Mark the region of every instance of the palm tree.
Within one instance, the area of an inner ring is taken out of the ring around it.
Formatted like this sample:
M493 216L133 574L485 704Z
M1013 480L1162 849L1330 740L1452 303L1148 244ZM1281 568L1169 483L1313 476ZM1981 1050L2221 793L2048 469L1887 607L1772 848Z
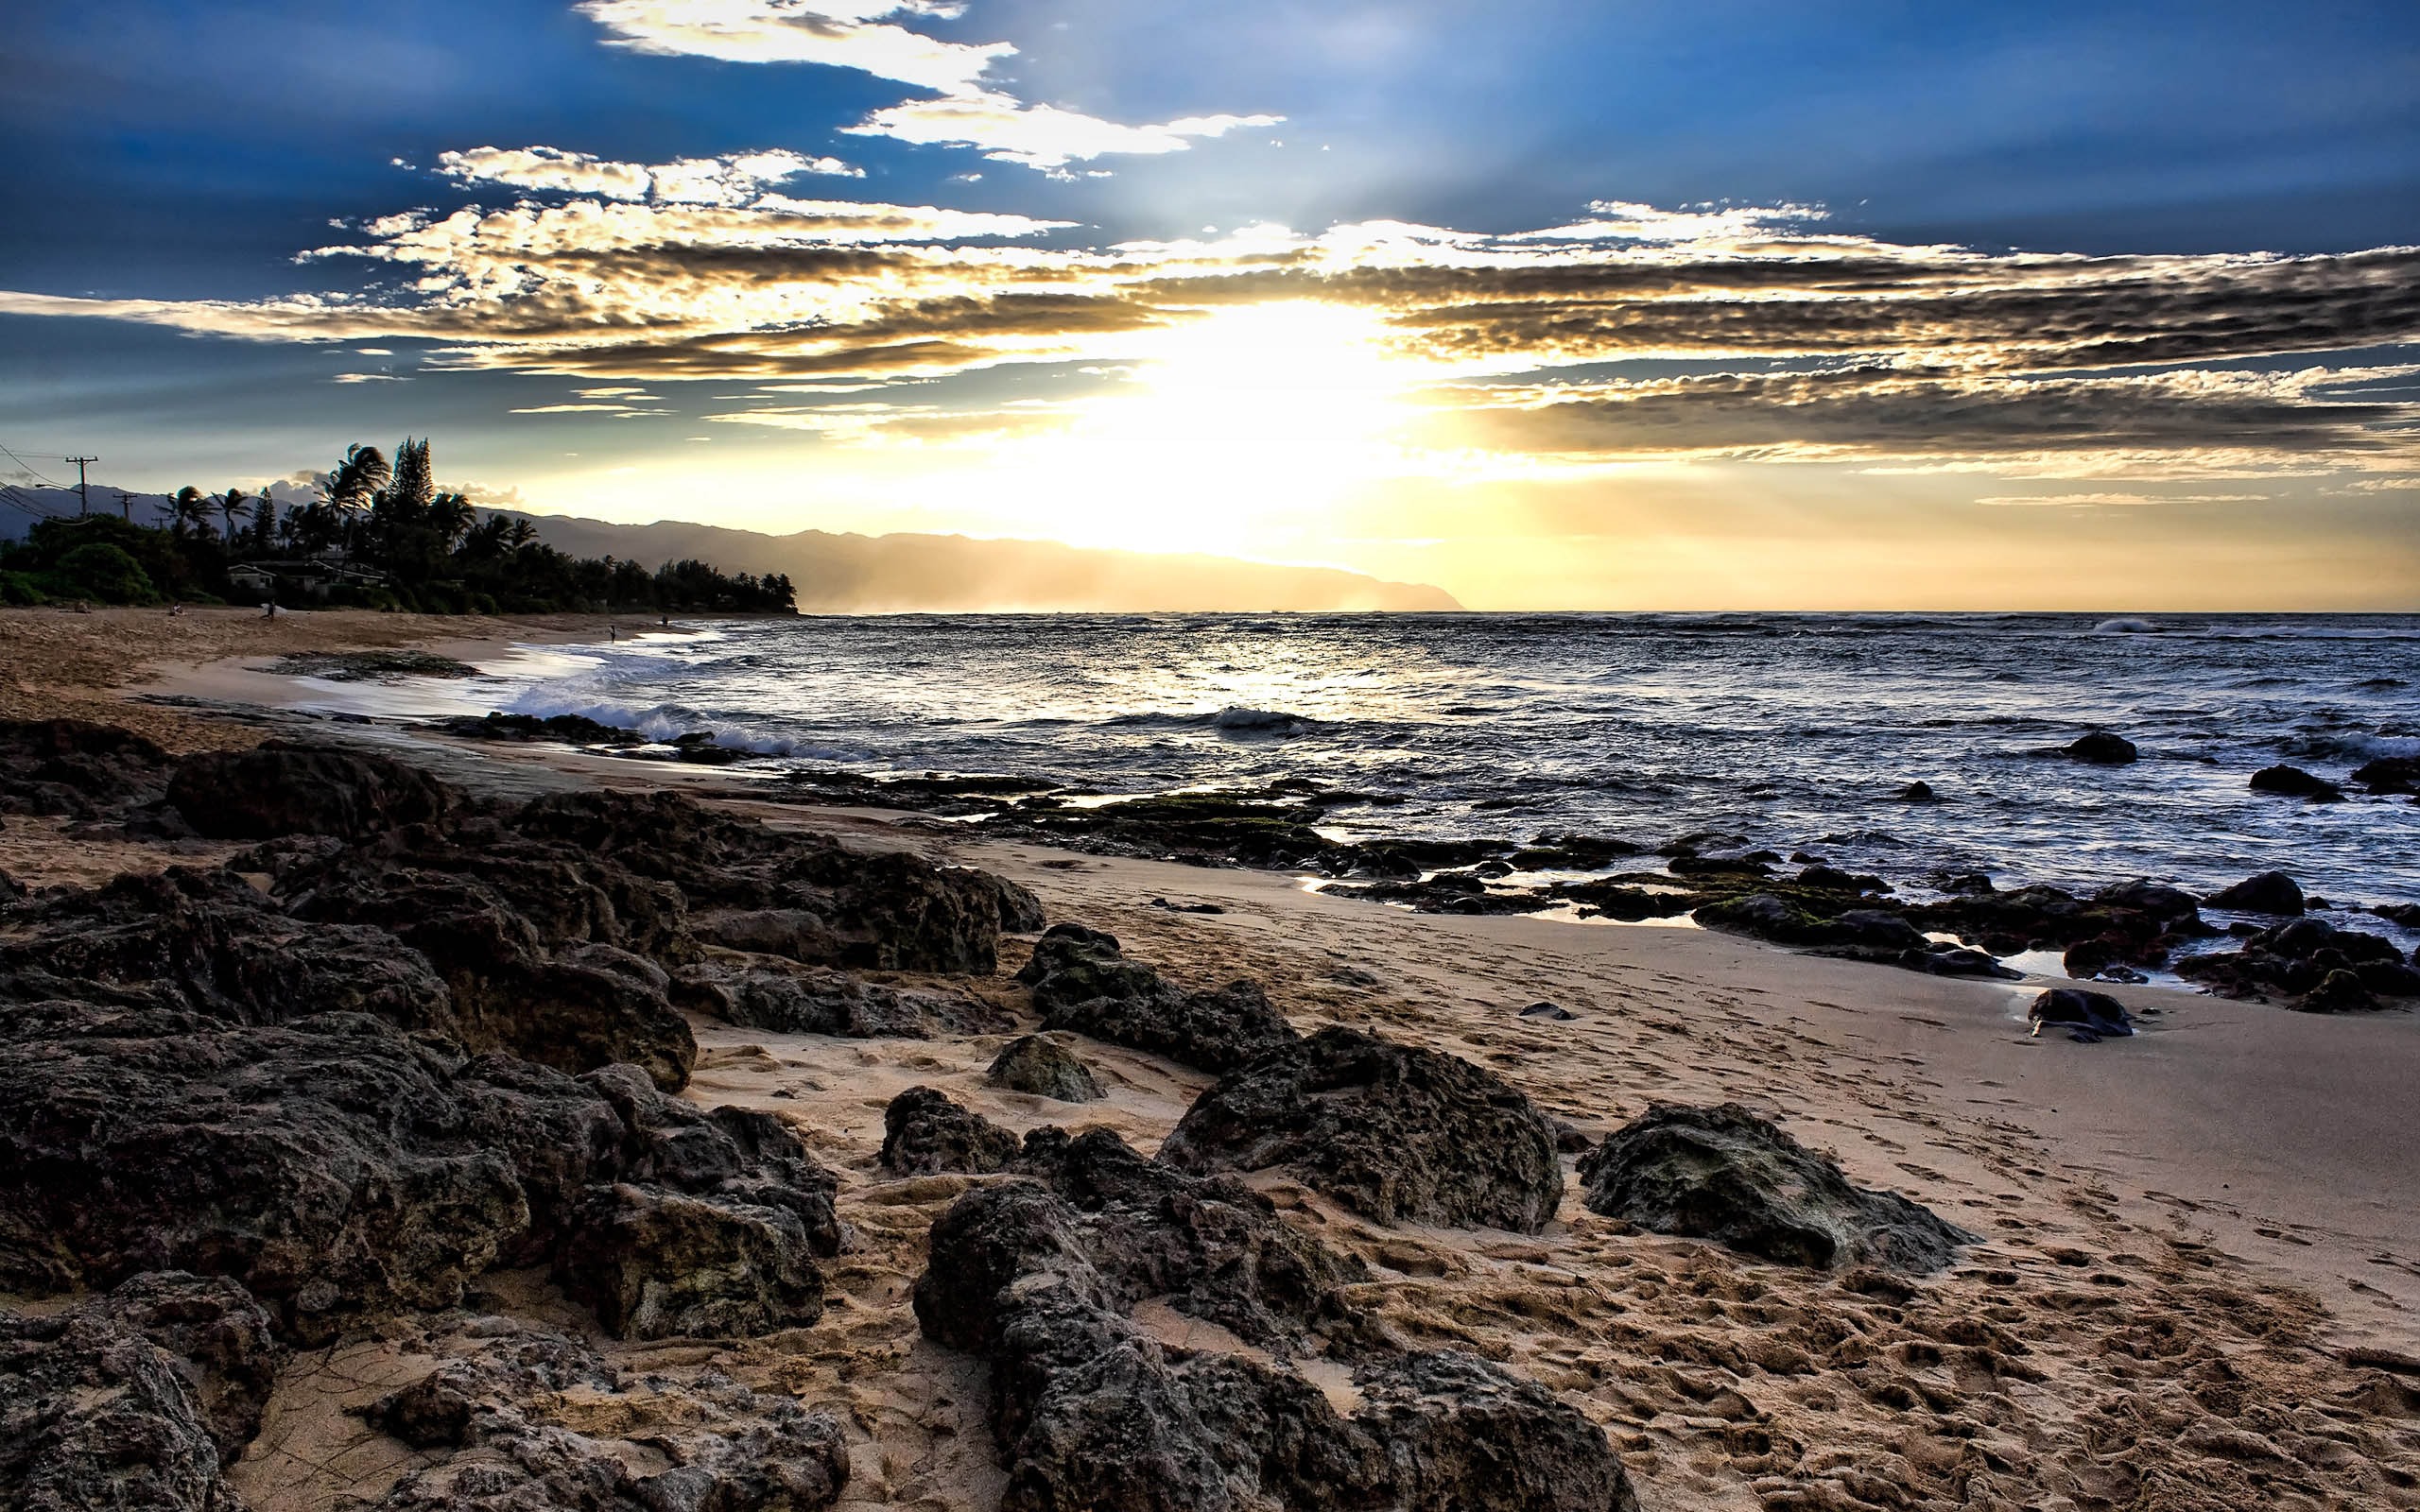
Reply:
M532 523L527 517L519 517L514 519L507 529L505 539L510 549L516 553L534 543L537 539L537 532Z
M232 486L224 495L216 501L217 510L224 522L223 536L232 550L236 541L236 522L250 516L252 511L243 489Z
M372 497L391 478L391 470L385 456L374 447L357 443L349 447L344 456L320 487L322 499L339 511L354 512L367 508Z
M172 534L182 541L190 531L211 532L210 519L216 501L190 484L180 490L171 501Z
M428 525L439 539L444 551L451 554L475 522L475 512L465 496L455 492L437 494L429 506Z

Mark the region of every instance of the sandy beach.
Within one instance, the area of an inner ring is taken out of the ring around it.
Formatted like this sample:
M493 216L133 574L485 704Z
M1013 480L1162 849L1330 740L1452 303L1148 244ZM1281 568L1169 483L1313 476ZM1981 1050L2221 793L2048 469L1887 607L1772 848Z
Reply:
M443 776L504 788L675 783L771 823L996 871L1189 987L1251 975L1300 1027L1342 1023L1449 1053L1501 1075L1594 1142L1658 1102L1742 1102L1829 1155L1860 1185L1899 1192L1980 1237L1946 1272L1913 1286L1854 1290L1835 1275L1756 1262L1706 1243L1652 1235L1582 1208L1576 1176L1557 1218L1539 1235L1372 1222L1297 1181L1253 1177L1286 1214L1370 1267L1355 1297L1406 1340L1468 1350L1538 1381L1606 1431L1649 1508L2420 1506L2420 1022L2404 1012L2330 1018L2152 988L2112 988L2145 1022L2135 1038L2087 1044L2029 1032L2024 1005L2045 982L1959 981L1801 954L1691 927L1432 916L1318 895L1283 873L1192 868L974 840L894 814L781 805L714 771L430 739L424 755ZM718 1367L750 1385L836 1408L850 1425L848 1507L990 1508L1001 1489L978 1366L921 1337L907 1303L933 1219L985 1176L895 1177L877 1163L886 1104L909 1085L931 1085L1018 1134L1047 1124L1105 1124L1148 1155L1214 1078L1129 1048L1084 1044L1108 1098L1078 1108L987 1085L983 1071L1011 1036L847 1040L765 1032L693 1016L700 1055L687 1100L763 1108L796 1129L839 1178L838 1211L856 1240L831 1269L832 1307L819 1326L723 1345L612 1341L536 1272L492 1276L490 1304L586 1334L624 1370ZM270 730L127 694L277 707L289 685L246 661L297 651L417 645L465 658L511 644L597 636L601 618L478 621L360 614L0 610L0 718L72 716L126 725L178 751L251 745ZM347 1416L454 1348L432 1331L402 1323L297 1358L231 1484L260 1512L373 1496L425 1458ZM224 857L233 846L78 836L65 821L11 817L0 832L0 869L37 885ZM1211 1324L1145 1307L1135 1318L1171 1346L1233 1348ZM1013 942L995 979L971 990L1020 1014ZM1522 1017L1546 1002L1570 1018Z

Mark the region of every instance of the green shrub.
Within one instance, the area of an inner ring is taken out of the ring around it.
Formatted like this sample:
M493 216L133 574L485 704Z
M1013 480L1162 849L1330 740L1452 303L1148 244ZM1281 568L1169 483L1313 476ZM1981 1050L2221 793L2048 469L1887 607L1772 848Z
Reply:
M159 596L150 577L131 555L118 545L101 541L90 541L64 552L52 570L51 576L73 594L113 604L147 604L156 602Z

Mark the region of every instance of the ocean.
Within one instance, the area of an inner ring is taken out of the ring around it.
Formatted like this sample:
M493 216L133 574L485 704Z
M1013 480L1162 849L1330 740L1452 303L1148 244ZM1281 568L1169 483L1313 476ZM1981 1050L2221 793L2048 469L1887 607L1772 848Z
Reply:
M764 756L763 767L1028 775L1115 795L1254 783L1293 776L1402 801L1336 812L1336 837L1610 834L1651 843L1692 831L1881 874L1917 896L1935 873L1981 869L2004 886L2044 882L2075 889L2141 876L2204 892L2273 867L2339 903L2420 901L2420 804L2365 794L2325 805L2252 792L2250 773L2282 761L2341 782L2366 759L2420 753L2420 616L1563 614L913 615L702 624L700 634L527 650L469 683L415 687L414 708L581 714L665 738L699 729ZM2137 743L2134 765L2084 765L2051 753L2097 728ZM1909 803L1899 792L1921 780L1939 800Z

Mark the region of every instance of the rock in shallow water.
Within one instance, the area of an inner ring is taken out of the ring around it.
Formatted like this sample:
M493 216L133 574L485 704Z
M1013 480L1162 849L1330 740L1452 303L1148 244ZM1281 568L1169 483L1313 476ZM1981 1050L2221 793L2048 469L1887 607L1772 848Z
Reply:
M1409 1221L1536 1232L1553 1216L1564 1188L1552 1125L1522 1092L1493 1074L1449 1055L1393 1043L1349 1028L1332 1027L1262 1057L1204 1091L1164 1143L1158 1158L1179 1169L1255 1171L1283 1167L1360 1213L1383 1222Z
M2338 784L2290 765L2274 765L2253 773L2248 785L2255 791L2325 802L2342 801L2344 796Z
M2293 878L2282 871L2273 870L2256 874L2221 890L2207 900L2212 907L2278 916L2299 917L2305 910L2305 895Z
M1781 1263L1834 1269L1862 1264L1916 1274L1938 1270L1976 1238L1896 1194L1873 1192L1851 1185L1837 1163L1804 1147L1773 1123L1735 1103L1698 1108L1660 1104L1615 1133L1579 1163L1589 1210L1657 1232L1714 1240L1733 1249Z
M2064 748L2064 753L2072 760L2094 765L2128 765L2138 760L2138 749L2131 741L2107 730L2095 730L2078 738Z

